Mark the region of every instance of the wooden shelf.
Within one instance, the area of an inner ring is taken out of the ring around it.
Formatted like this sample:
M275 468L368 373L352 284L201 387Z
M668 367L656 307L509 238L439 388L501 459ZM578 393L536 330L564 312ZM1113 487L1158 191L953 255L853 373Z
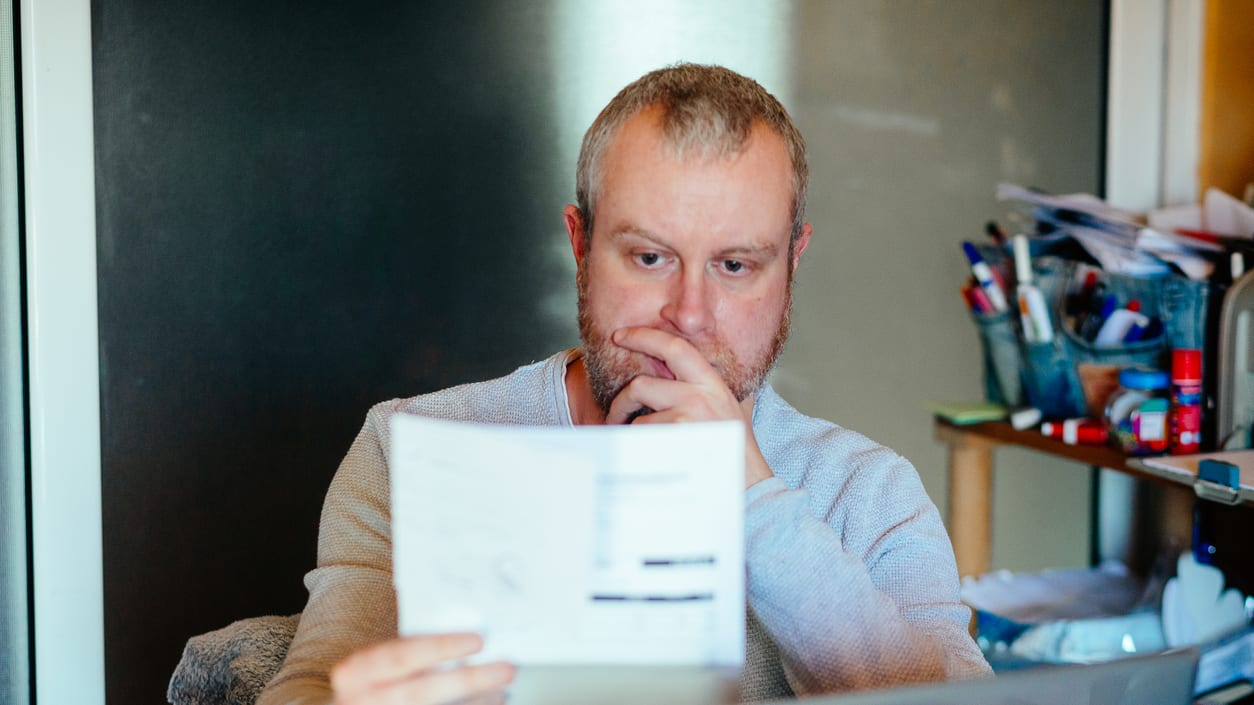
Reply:
M1184 487L1185 483L1129 465L1129 457L1107 446L1070 445L1046 436L1035 430L1016 431L1008 422L988 422L966 425L957 425L937 417L933 420L935 438L947 445L949 482L948 526L960 576L977 576L989 571L991 551L991 535L993 451L1002 446L1018 446L1090 466L1106 468L1165 485Z
M1107 446L1070 445L1044 435L1036 430L1016 430L1006 422L988 422L966 425L957 425L935 417L935 434L938 439L950 445L957 443L985 443L993 446L1008 445L1021 446L1078 462L1085 465L1106 468L1154 481L1169 484L1180 484L1160 475L1149 472L1129 464L1131 458Z
M1045 436L1036 430L1018 431L1005 422L990 422L968 425L957 425L939 418L934 418L934 436L948 446L949 494L948 525L960 576L979 576L989 571L992 542L991 532L993 453L999 447L1018 446L1086 465L1109 469L1171 487L1188 490L1188 497L1193 494L1191 477L1146 470L1135 465L1140 459L1128 457L1107 446L1072 446ZM1254 514L1248 501L1242 506L1227 506L1207 501L1202 503L1195 519L1202 521L1209 532L1239 540L1227 541L1216 563L1225 570L1231 585L1248 594L1254 593L1254 543L1239 538L1254 535Z

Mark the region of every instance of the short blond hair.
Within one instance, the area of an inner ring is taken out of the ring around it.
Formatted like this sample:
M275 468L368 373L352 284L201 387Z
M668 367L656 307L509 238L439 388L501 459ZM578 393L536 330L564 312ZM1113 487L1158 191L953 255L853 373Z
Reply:
M736 153L744 147L756 122L760 121L783 140L791 161L793 173L792 224L790 246L799 235L803 224L808 184L808 168L804 140L780 102L755 81L721 66L681 63L648 73L622 89L602 110L584 136L577 164L576 179L576 201L583 221L585 244L590 245L601 178L604 153L623 124L643 110L655 106L661 108L663 133L666 140L682 154L694 151L703 158Z

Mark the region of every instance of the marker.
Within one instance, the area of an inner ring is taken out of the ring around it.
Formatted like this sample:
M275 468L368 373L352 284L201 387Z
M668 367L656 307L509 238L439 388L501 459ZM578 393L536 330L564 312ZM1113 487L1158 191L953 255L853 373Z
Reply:
M1073 328L1075 332L1083 337L1089 337L1083 335L1087 320L1097 314L1100 310L1104 301L1106 284L1096 280L1092 286L1088 286L1088 278L1086 277L1085 287L1082 291L1083 297L1076 302L1077 310L1075 314ZM1090 274L1096 277L1095 272L1090 272Z
M1013 236L1013 246L1018 284L1017 295L1024 335L1028 343L1052 341L1053 335L1049 312L1042 293L1032 282L1033 275L1030 254L1028 235L1020 233Z
M1103 423L1087 418L1073 418L1058 422L1047 421L1041 424L1041 434L1060 440L1069 445L1102 445L1108 440L1108 430Z
M1079 291L1068 297L1066 303L1066 314L1073 316L1082 314L1091 300L1097 287L1097 273L1094 271L1088 271L1085 276L1084 280Z
M976 314L982 314L986 312L978 299L974 295L977 290L983 293L981 289L963 286L960 291L969 309Z
M1009 306L1004 293L994 278L991 270L972 243L963 241L963 249L971 265L972 272L992 303L994 308L998 312L1008 311Z

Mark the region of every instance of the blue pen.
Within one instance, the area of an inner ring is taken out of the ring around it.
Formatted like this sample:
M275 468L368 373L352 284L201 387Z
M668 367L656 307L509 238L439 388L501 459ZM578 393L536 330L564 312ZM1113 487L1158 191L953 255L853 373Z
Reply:
M986 293L995 310L1000 313L1008 310L1008 303L1004 293L993 276L990 268L985 262L974 245L964 240L962 247L971 265L972 272L980 286Z
M1084 321L1080 335L1086 340L1091 341L1095 338L1102 325L1109 317L1113 313L1117 306L1117 297L1112 294L1105 296L1102 301L1100 310L1092 312Z

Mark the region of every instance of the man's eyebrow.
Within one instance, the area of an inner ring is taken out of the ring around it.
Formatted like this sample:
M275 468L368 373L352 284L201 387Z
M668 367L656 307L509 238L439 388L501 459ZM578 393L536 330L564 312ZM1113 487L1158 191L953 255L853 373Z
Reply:
M660 245L665 245L664 239L658 235L646 229L631 225L625 225L612 230L609 234L610 239L621 239L629 237L637 237L652 241Z
M778 254L780 247L775 243L752 244L734 245L719 251L718 256L723 257L745 257L772 258ZM616 240L631 237L637 237L651 242L663 247L670 247L669 243L662 237L646 229L628 225L615 229L609 233L609 238Z
M755 245L733 246L721 251L719 255L728 257L735 256L757 258L772 258L777 255L780 249L776 244L765 244L763 245Z

